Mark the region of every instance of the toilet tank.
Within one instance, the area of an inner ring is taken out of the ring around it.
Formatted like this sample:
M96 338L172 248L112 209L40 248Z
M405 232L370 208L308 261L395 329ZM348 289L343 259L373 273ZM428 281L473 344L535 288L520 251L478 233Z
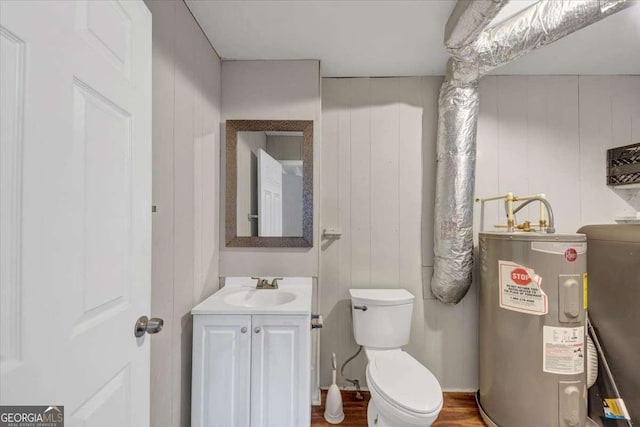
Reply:
M407 344L409 340L414 297L408 290L395 288L397 289L350 289L351 302L353 318L353 330L356 343L365 347L385 349L398 348Z

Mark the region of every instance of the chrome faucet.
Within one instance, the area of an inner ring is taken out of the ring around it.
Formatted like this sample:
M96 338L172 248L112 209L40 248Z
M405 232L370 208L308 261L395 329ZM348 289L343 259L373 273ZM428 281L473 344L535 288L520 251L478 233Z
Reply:
M256 288L257 290L266 289L278 289L278 280L283 280L282 276L278 278L273 278L272 282L270 285L268 279L265 279L257 277L253 277L251 278L257 280Z

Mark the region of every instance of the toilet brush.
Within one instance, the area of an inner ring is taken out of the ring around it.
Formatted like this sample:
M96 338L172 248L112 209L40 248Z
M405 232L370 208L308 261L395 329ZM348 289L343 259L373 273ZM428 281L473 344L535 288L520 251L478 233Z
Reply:
M336 383L336 373L337 365L335 352L332 355L332 377L333 381L327 393L324 416L326 421L331 424L339 424L344 420L344 416L342 399L340 391Z

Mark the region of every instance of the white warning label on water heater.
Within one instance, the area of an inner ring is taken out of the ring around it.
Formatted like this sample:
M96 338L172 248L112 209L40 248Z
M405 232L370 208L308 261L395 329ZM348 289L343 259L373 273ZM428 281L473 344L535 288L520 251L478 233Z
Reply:
M549 373L569 375L580 374L584 372L585 360L584 335L584 326L568 328L561 327L543 326L543 371Z
M499 304L501 308L534 315L544 315L548 313L548 301L547 296L541 288L542 278L532 269L512 262L499 260Z

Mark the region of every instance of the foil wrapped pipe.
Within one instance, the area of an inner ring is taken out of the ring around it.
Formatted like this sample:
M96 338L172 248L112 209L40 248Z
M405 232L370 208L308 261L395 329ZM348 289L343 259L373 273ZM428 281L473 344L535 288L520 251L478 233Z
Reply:
M473 47L475 51L475 61L478 66L479 74L483 75L495 68L508 63L538 48L551 43L565 36L617 12L639 3L626 0L541 0L507 20L481 33Z
M455 304L462 300L471 285L473 265L473 199L475 176L475 144L478 108L478 79L491 70L514 60L537 48L541 47L621 10L640 3L626 0L542 0L505 21L489 29L484 29L508 0L478 1L459 0L448 22L445 32L445 46L453 56L449 61L446 75L439 98L437 174L434 220L434 272L431 283L432 293L442 302Z
M478 104L478 82L458 86L455 81L445 79L440 92L439 102L437 162L437 173L434 224L434 274L431 284L432 293L441 301L447 303L457 303L464 297L470 286L473 261L473 203L476 149L475 145L477 124Z
M445 28L445 38L444 42L447 50L452 56L459 58L469 57L473 56L472 45L477 39L482 30L489 25L489 24L507 2L509 0L459 0L456 5L447 22Z

